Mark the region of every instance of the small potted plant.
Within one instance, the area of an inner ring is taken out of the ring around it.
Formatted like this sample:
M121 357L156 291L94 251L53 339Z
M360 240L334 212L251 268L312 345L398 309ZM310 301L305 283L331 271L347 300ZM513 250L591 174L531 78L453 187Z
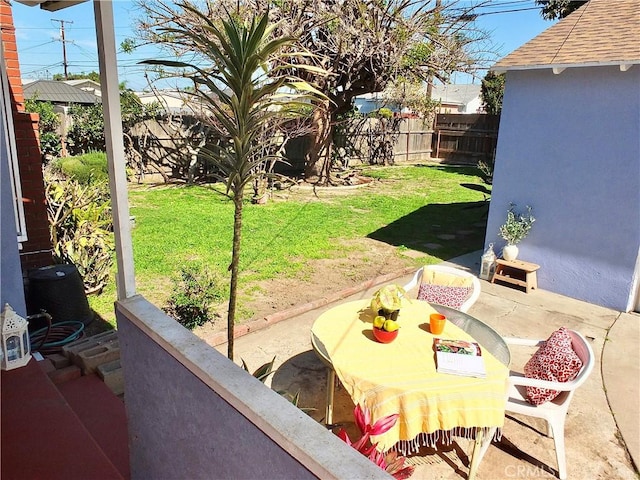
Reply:
M516 204L510 202L510 206L508 210L506 222L500 227L499 232L500 236L508 243L503 249L503 258L508 261L515 260L518 254L518 249L517 244L521 241L528 235L535 220L531 213L533 208L526 205L526 214L515 212Z
M397 318L401 305L401 299L406 293L403 287L396 284L391 284L384 286L375 292L374 296L371 302L371 308L375 314L383 316L387 319L397 320Z

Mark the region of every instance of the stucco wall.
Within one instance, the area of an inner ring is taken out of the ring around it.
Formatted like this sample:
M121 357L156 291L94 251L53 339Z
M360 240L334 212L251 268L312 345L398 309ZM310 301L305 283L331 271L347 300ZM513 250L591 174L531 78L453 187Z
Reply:
M1 257L0 274L0 310L4 308L4 303L9 303L19 315L26 316L26 311L24 291L18 248L14 211L12 207L13 203L11 184L8 163L8 150L5 140L5 118L0 120L0 228Z
M125 402L127 411L132 479L274 479L389 478L387 474L278 394L271 390L141 297L136 296L117 303L118 336L125 381Z
M500 247L505 243L498 237L498 228L503 223L510 202L533 207L536 220L530 235L520 245L520 258L542 265L538 275L540 288L615 309L626 310L635 291L634 276L640 243L640 66L635 66L623 73L616 67L570 68L555 76L550 69L508 72L496 156L493 189L485 244L493 242Z

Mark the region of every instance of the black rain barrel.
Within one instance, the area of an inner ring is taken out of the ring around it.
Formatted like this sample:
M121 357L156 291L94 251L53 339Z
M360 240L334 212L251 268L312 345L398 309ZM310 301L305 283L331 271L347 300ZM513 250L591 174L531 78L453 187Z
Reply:
M82 279L75 265L65 264L59 264L33 269L28 272L30 301L33 310L37 311L44 310L52 316L52 323L67 321L80 321L87 325L94 319L94 315L89 306Z

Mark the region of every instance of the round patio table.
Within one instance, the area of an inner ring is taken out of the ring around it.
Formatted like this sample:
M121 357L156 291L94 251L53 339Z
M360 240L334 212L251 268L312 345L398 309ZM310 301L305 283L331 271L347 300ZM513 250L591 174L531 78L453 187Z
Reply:
M469 477L473 478L479 460L475 454L482 440L484 430L494 431L502 425L506 395L506 382L511 353L501 336L486 324L466 313L447 307L416 300L404 299L398 320L401 326L398 338L390 344L378 344L373 337L371 323L375 315L369 307L369 301L360 300L339 305L325 312L315 321L311 331L311 340L314 351L328 367L325 423L331 424L333 420L333 400L336 370L347 390L355 402L363 402L382 407L379 414L391 404L402 406L394 413L401 413L410 402L423 404L418 411L418 416L430 417L427 434L431 434L434 423L440 425L435 419L445 415L450 402L466 407L474 402L491 405L492 410L487 414L492 420L485 424L472 423L476 428L463 418L459 421L457 416L478 419L478 414L471 409L452 414L457 418L445 421L446 426L434 430L450 430L452 424L464 431L474 430L476 439ZM487 367L487 380L436 373L435 356L432 350L433 336L429 331L428 321L430 313L437 311L445 315L449 323L440 337L473 340L480 344ZM371 380L367 376L367 362L375 365ZM406 431L400 441L412 443ZM416 415L405 414L413 419ZM468 400L475 397L481 400Z

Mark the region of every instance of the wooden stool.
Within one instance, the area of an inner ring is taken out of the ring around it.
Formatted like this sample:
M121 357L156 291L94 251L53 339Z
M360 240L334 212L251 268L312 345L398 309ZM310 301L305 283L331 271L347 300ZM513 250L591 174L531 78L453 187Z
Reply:
M519 260L508 261L503 259L497 259L497 265L491 283L499 280L526 288L526 293L528 293L533 289L537 289L537 277L536 272L540 267L539 265L532 263Z

